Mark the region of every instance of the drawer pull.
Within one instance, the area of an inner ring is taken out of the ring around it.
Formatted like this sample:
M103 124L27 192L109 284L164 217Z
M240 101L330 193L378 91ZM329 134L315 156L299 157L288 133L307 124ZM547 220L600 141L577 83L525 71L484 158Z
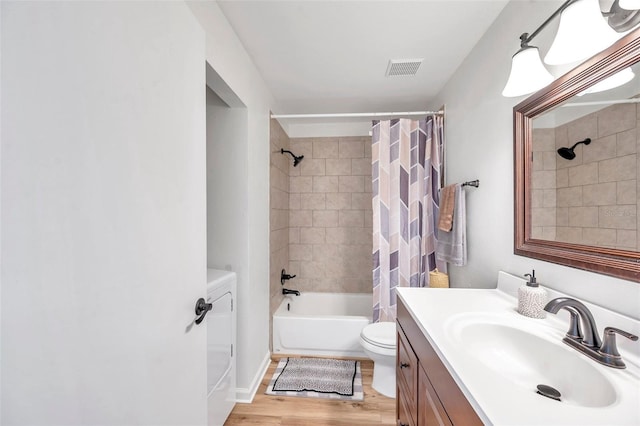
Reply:
M401 369L410 367L410 364L406 363L401 363L400 366Z

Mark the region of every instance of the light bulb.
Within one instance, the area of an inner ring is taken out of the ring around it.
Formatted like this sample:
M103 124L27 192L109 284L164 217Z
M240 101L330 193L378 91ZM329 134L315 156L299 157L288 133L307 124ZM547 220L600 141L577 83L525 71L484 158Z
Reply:
M553 76L547 71L541 61L538 48L533 46L526 46L517 52L513 57L511 71L506 85L503 90L502 95L506 97L516 97L534 92L544 87L554 80Z
M610 46L621 36L607 24L601 13L598 0L579 0L569 5L561 14L559 27L554 40L544 60L548 64L556 65L576 62L588 58Z

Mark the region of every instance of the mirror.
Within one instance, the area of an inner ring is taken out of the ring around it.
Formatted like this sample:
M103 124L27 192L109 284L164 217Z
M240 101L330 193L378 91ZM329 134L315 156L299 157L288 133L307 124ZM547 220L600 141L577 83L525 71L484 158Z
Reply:
M585 62L514 107L515 167L515 254L640 282L640 117L640 28L627 35L611 47ZM631 77L631 72L636 76L617 88L596 92L610 76Z

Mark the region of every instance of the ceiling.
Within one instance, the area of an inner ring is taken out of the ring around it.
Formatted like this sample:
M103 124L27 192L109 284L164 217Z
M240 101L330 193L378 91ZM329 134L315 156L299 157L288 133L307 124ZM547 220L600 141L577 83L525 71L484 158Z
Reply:
M219 5L263 77L278 105L276 112L281 114L402 111L425 110L431 99L438 93L502 10L509 0L383 1L274 1L218 0ZM425 59L415 76L384 76L390 59Z

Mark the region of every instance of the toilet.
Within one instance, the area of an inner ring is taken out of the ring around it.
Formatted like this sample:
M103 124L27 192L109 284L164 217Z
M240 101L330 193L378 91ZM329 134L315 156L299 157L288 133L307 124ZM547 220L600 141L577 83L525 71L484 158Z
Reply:
M388 397L395 398L396 392L396 373L395 369L396 359L396 326L395 322L380 322L369 324L363 328L360 335L360 343L365 353L374 363L373 381L372 386L376 391Z

